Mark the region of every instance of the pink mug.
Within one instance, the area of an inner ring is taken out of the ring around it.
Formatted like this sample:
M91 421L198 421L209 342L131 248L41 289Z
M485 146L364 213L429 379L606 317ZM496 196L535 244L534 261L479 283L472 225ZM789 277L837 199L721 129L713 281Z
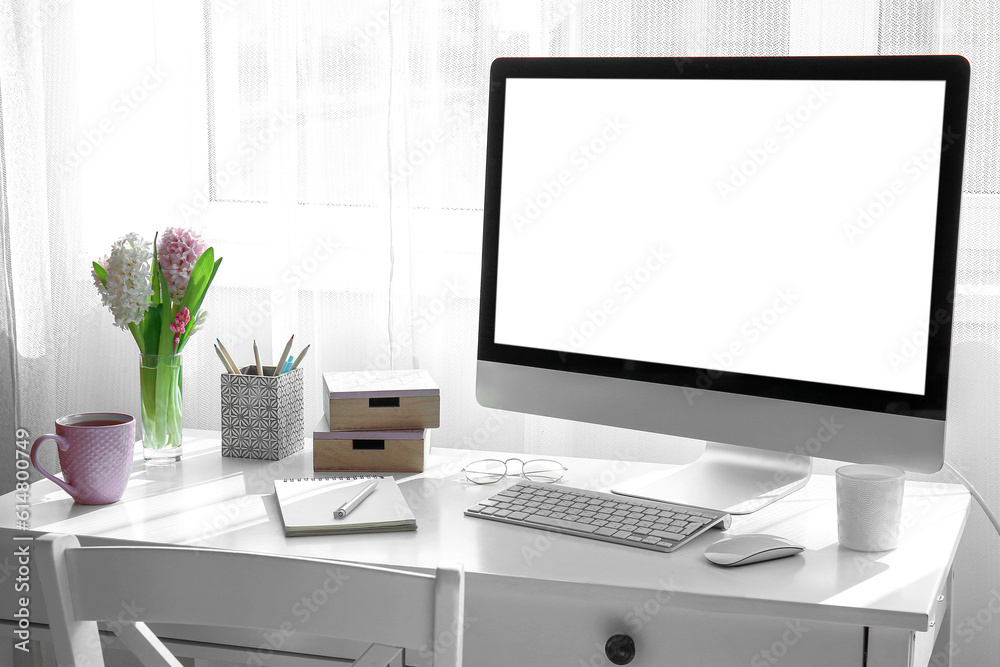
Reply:
M36 469L68 493L78 504L89 505L110 504L120 499L129 479L135 443L135 420L131 415L116 413L85 413L65 416L56 420L56 434L45 434L36 439L31 448L30 459ZM37 451L42 442L49 439L56 440L64 481L44 470L37 461Z

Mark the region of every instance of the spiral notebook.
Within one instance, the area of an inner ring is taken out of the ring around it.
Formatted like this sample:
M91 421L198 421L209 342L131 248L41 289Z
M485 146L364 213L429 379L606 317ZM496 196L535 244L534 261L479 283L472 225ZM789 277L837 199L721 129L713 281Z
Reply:
M353 476L333 478L307 478L276 480L274 484L286 536L318 535L416 530L416 520L393 477L386 476ZM377 488L343 519L337 519L334 514L336 509L351 499L373 480L379 480Z

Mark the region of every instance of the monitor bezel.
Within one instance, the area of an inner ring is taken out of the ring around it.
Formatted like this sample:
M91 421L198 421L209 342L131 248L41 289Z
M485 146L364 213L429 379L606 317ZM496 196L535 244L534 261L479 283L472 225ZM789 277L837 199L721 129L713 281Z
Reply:
M630 380L774 399L944 421L946 414L956 268L969 83L969 63L962 56L813 56L809 57L700 58L498 58L491 66L484 209L484 223L478 352L478 360ZM506 80L511 78L717 79L850 80L936 80L945 82L941 156L930 307L927 314L928 332L925 391L923 395L688 367L495 343L496 301Z

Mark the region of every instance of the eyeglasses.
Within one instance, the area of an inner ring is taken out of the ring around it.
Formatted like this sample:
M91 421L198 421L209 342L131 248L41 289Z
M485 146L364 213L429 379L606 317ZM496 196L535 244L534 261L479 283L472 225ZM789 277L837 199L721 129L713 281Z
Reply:
M521 463L521 471L519 475L529 480L546 483L555 483L564 477L567 468L556 461L543 459L534 459L526 461L516 458L510 458L506 460L485 459L472 462L462 469L469 481L478 484L488 484L495 483L505 478L508 474L508 462L515 461Z

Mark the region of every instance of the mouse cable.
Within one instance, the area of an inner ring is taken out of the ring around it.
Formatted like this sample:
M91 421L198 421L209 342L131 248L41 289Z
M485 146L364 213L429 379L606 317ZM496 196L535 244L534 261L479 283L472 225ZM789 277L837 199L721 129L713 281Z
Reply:
M988 506L983 498L971 483L956 469L949 463L945 461L944 467L956 476L968 490L977 501L984 511L991 522L998 535L1000 535L1000 523L995 515Z

